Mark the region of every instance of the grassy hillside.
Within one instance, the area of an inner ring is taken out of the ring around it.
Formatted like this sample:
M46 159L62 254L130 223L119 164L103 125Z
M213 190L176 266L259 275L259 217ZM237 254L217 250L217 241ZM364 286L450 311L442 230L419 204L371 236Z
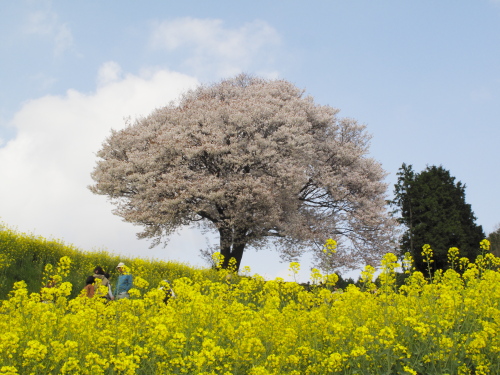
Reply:
M151 284L156 286L162 279L172 280L182 277L192 278L196 274L202 273L206 278L214 277L211 269L204 270L178 263L127 257L121 256L104 251L84 251L73 246L65 244L61 241L46 238L32 234L20 233L11 229L4 225L0 225L0 299L5 299L15 282L25 280L29 292L39 292L43 282L44 270L48 263L55 267L61 258L67 255L71 260L71 268L66 280L73 285L70 297L76 297L84 286L86 277L92 274L94 268L98 265L111 274L111 281L116 280L116 265L120 262L124 262L137 272Z

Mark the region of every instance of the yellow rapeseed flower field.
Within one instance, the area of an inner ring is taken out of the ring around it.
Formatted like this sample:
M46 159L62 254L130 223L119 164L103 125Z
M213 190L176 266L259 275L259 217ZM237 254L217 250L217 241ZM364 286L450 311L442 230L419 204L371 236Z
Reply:
M251 375L308 374L500 374L500 334L500 284L499 259L485 253L475 262L458 262L457 249L453 248L449 256L454 265L444 272L436 272L432 278L412 270L407 256L402 266L393 254L386 255L381 263L379 283L373 283L374 267L367 267L358 286L350 285L344 290L331 287L336 278L314 270L311 287L307 289L296 283L279 279L268 281L259 276L238 276L226 270L209 272L193 269L185 276L171 264L169 284L161 281L165 272L157 262L137 259L129 262L130 272L135 277L130 299L107 302L104 298L75 295L74 289L82 290L68 281L75 269L74 252L61 256L57 262L44 268L41 276L56 280L55 286L30 293L25 281L17 281L0 306L0 374L247 374ZM409 273L403 286L396 287L396 271L402 267ZM13 254L0 258L1 267L7 267ZM173 288L175 296L164 302L167 287ZM431 261L430 246L424 250ZM292 264L291 271L298 270L299 264ZM480 243L485 252L486 243Z

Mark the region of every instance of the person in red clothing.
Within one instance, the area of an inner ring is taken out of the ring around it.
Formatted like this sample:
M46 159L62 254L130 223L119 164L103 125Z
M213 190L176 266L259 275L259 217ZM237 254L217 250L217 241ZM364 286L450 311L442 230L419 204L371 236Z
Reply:
M85 292L85 296L91 298L94 296L95 292L95 284L94 286L95 281L95 277L93 276L88 276L86 280L86 285L84 288Z

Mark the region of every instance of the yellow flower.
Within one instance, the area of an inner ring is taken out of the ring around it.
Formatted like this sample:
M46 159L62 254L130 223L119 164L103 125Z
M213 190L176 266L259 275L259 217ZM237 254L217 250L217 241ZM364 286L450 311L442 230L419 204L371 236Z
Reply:
M341 371L343 367L343 363L345 359L345 355L340 354L342 353L335 352L330 355L323 363L327 371L332 372L337 372Z
M149 282L143 278L139 276L135 276L133 282L135 287L139 288L144 289L148 287L149 287Z
M336 253L337 243L336 241L330 238L331 239L327 239L323 247L323 253L327 255L331 255L335 253Z
M326 276L325 284L329 286L333 286L337 283L339 278L337 274L333 273Z
M183 374L319 375L363 372L383 373L389 358L402 374L492 374L500 351L500 341L497 337L499 314L497 307L500 296L500 275L496 258L488 253L470 263L465 257L458 261L464 273L449 269L444 272L435 271L434 281L427 280L421 272L411 272L399 289L391 290L398 265L396 255L388 254L382 260L380 282L389 292L370 293L376 267L367 266L362 273L361 281L366 287L351 285L334 293L327 288L305 288L299 284L278 279L267 281L261 276L245 277L223 271L184 268L173 264L128 260L136 280L133 298L119 302L106 301L101 298L72 298L70 292L80 286L69 283L73 272L94 267L96 260L59 260L62 275L69 264L74 265L68 277L57 275L59 281L55 287L30 290L33 286L21 281L15 283L12 291L0 303L0 358L0 375L74 373L85 375L150 373ZM318 282L335 283L337 274L323 275L313 268L311 277ZM170 283L160 280L171 280L177 297L164 303L165 293L157 286L171 287ZM32 248L27 246L25 252L8 253L12 259L20 258ZM449 252L455 261L459 257L453 247ZM291 270L298 272L301 265L292 263ZM423 251L429 256L432 251L428 245ZM46 268L53 277L55 267ZM60 253L49 259L63 259ZM45 295L51 298L52 303L45 303Z
M480 243L481 250L482 249L488 251L490 250L490 241L486 239L483 239Z
M402 262L402 266L404 270L404 272L408 274L412 272L411 271L413 264L413 258L409 252L406 252L404 255L403 261Z
M221 268L224 261L224 257L220 252L216 252L212 254L212 259L214 263L216 268L219 269Z
M11 366L2 366L0 369L0 374L3 375L15 375L19 374L16 368L17 367Z
M131 297L134 297L139 298L141 296L141 292L140 290L136 288L133 288L128 291L130 292L128 292Z
M458 259L459 249L456 247L450 247L448 251L448 259L450 263L454 262Z
M289 271L293 274L289 275L294 277L294 280L296 280L296 277L300 270L300 263L296 262L291 262L289 266Z
M424 262L428 263L432 263L433 262L432 258L433 256L433 252L430 246L431 245L426 244L421 248L423 248L422 255L424 259Z
M247 276L251 273L251 268L248 266L244 266L242 269L242 273Z
M412 369L408 366L404 366L403 368L405 372L406 372L411 375L418 375L417 371L416 371Z
M65 362L62 367L61 370L61 374L74 373L78 371L81 367L81 366L78 359L74 357L69 357Z
M310 278L313 284L318 284L323 280L323 276L320 271L316 268L312 268L314 269L311 269L311 273Z

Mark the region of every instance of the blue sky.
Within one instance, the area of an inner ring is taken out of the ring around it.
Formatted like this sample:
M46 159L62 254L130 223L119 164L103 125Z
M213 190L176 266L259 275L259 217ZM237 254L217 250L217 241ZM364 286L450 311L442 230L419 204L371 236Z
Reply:
M137 228L112 215L110 206L103 197L94 196L85 187L92 183L89 176L96 160L95 153L111 130L124 127L124 119L142 116L178 97L183 91L200 83L209 83L244 72L270 78L284 78L305 89L317 102L339 108L341 116L352 117L365 124L373 136L370 153L388 171L389 197L399 168L404 161L419 171L430 165L441 165L466 185L466 198L487 234L500 222L498 211L500 204L497 146L500 139L500 1L317 1L143 1L82 1L0 1L0 220L17 229L64 240L86 250L105 248L115 253L180 260L195 265L203 265L197 251L213 239L187 229L173 237L167 248L148 249L148 241L134 239ZM249 251L244 255L243 264L268 277L288 277L288 267L271 251ZM307 259L301 275L307 278Z

